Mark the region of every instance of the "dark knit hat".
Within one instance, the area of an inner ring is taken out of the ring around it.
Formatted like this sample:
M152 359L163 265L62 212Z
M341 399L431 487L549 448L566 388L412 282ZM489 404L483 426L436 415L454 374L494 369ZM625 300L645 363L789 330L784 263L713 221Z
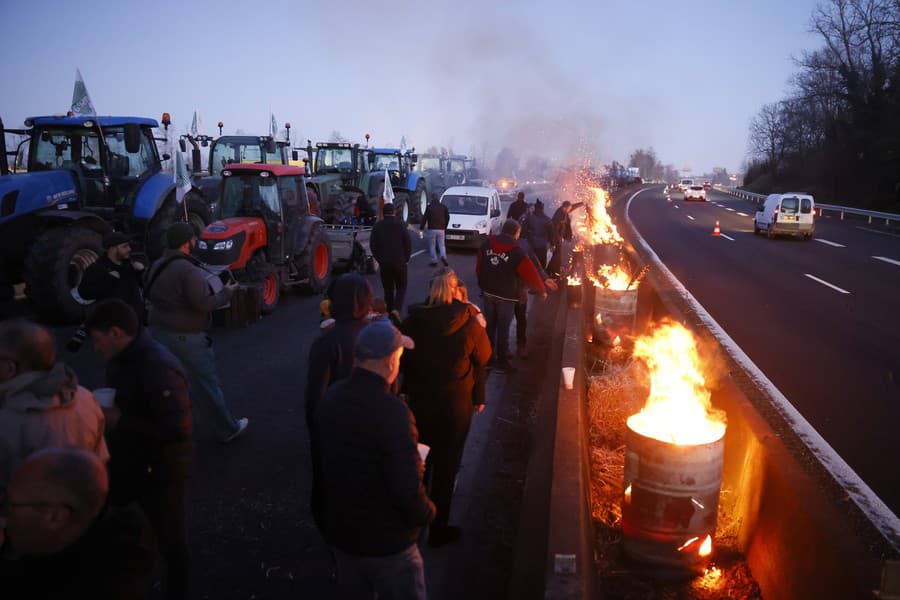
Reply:
M390 216L395 215L395 207L393 203L386 203L383 207L383 214L386 216Z
M108 248L133 241L134 236L126 234L122 232L114 231L104 234L102 240L103 248Z
M186 222L175 222L167 230L166 235L167 247L170 249L176 249L192 239L197 235L192 225Z

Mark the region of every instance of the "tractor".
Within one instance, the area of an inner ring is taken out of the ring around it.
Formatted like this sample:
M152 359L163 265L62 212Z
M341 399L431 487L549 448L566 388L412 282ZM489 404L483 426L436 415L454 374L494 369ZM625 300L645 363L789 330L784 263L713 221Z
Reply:
M186 153L188 142L191 146L192 186L184 198L188 208L188 219L199 232L210 222L215 219L220 197L223 170L233 164L289 164L289 141L276 140L270 136L231 135L214 138L210 136L184 134L179 140L180 150ZM207 168L203 168L201 147L209 147Z
M428 194L435 194L439 196L449 187L464 185L482 185L483 183L474 164L474 159L470 159L464 155L419 154L415 170L425 182L425 188Z
M4 129L0 121L0 133L12 133L26 136L17 149L10 151L4 145L0 165L0 254L3 260L2 278L6 285L24 282L26 294L41 315L51 320L69 322L82 318L83 308L70 293L79 285L84 270L102 254L101 238L106 231L117 230L135 235L136 255L144 251L152 258L161 254L165 230L175 219L184 218L185 206L176 205L173 174L162 172L161 161L171 158L165 154L160 158L153 133L158 121L148 118L111 116L57 116L30 117L25 122L26 129ZM6 156L18 154L27 142L27 173L9 173ZM167 129L171 121L165 113L162 122Z
M194 252L197 258L213 268L228 268L242 285L259 287L261 299L261 313L271 313L276 307L283 289L300 285L312 293L323 291L331 272L331 246L324 230L322 219L311 214L307 191L308 179L304 168L289 165L265 164L233 164L222 170L219 212L220 219L207 226L200 235Z
M419 157L411 151L388 148L374 148L370 154L370 170L374 173L383 173L387 170L395 197L394 202L397 216L404 222L410 222L418 224L423 216L428 204L427 181L421 171L413 170Z

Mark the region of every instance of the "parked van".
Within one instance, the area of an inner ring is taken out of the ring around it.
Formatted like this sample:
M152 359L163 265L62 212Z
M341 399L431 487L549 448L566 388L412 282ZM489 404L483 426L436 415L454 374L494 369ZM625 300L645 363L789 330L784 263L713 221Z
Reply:
M797 193L783 193L781 194L770 194L766 199L763 208L756 213L754 221L754 233L765 232L770 239L779 234L786 234L800 236L811 240L815 228L814 217L815 204L812 195Z
M498 191L491 188L471 186L454 186L446 190L441 197L441 202L449 209L450 219L446 234L446 244L451 245L455 244L460 245L479 246L488 235L499 233L502 224L501 213L501 206Z

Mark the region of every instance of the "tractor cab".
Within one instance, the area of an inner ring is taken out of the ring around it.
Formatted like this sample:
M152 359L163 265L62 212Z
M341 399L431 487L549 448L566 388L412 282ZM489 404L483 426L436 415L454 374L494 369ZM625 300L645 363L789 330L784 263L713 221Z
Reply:
M408 151L402 151L398 149L376 148L370 155L370 170L374 172L382 172L387 171L393 188L406 188L408 179L417 161L417 156Z

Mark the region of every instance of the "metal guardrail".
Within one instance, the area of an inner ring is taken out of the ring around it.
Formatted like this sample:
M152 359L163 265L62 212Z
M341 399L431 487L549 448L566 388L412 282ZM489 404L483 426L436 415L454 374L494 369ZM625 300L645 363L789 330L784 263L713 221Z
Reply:
M840 219L844 220L846 214L864 217L868 219L868 223L872 223L873 219L884 220L885 225L890 225L891 221L900 222L900 214L866 210L845 206L816 203L816 207L819 211L820 216L823 212L835 212L840 214ZM757 205L764 203L766 195L747 192L743 190L727 188L716 186L716 189L723 192L742 199L755 202Z

